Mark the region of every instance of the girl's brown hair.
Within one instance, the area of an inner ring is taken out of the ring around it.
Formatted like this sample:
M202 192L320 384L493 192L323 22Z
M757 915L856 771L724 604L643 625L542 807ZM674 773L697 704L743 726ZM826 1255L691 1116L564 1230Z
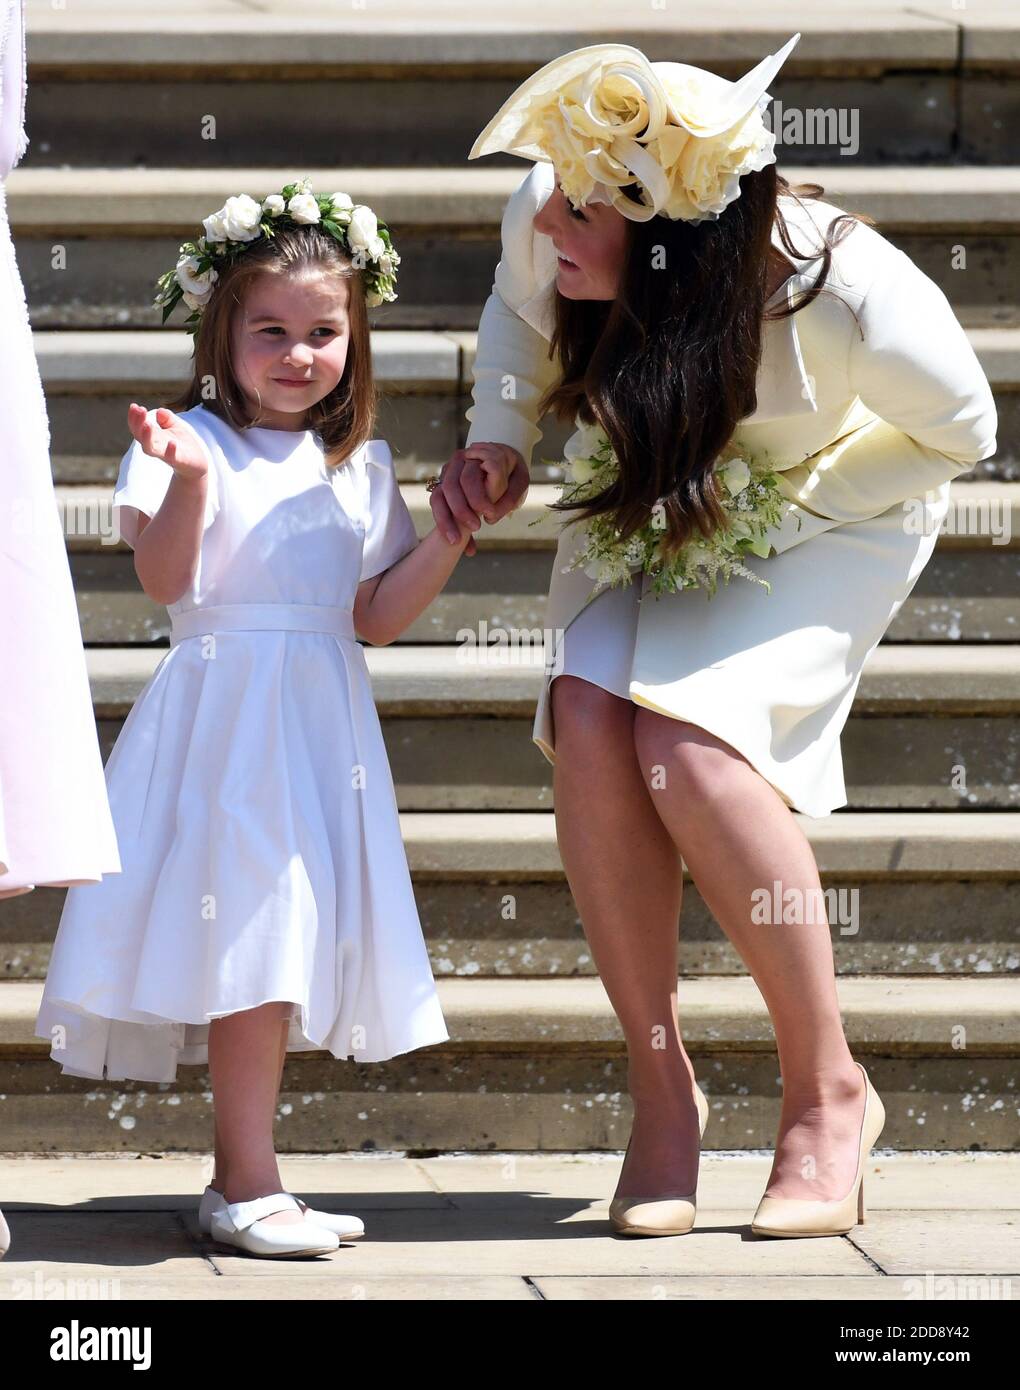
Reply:
M825 192L819 184L790 185L772 165L741 177L741 195L715 220L693 223L656 216L643 222L628 220L628 241L617 297L612 301L573 300L557 293L555 327L549 355L559 354L562 376L545 394L538 408L603 426L619 461L619 478L594 500L552 503L554 510L577 511L570 523L612 511L622 540L647 523L654 503L663 499L666 523L661 545L668 558L698 531L706 539L725 522L711 468L740 421L757 409L756 387L765 318L785 318L805 307L824 291L834 248L860 222L875 226L866 214L844 213L830 223L821 251L798 251L778 203L779 194L817 199ZM795 257L822 260L818 275L796 304L765 314L772 230L777 221L782 245Z
M258 413L252 414L234 370L230 338L236 314L242 312L251 286L257 275L270 274L288 278L321 273L346 279L349 286L348 316L351 335L344 372L336 387L307 411L305 426L318 432L323 440L327 467L339 467L373 434L379 399L371 367L369 326L362 274L335 239L317 226L287 229L261 240L222 271L203 313L192 360L192 380L179 397L168 403L168 408L179 412L200 404L240 431L257 423Z

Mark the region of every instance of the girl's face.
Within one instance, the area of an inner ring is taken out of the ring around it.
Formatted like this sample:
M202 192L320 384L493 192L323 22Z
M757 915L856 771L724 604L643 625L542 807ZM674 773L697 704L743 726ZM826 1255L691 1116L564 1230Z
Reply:
M243 305L234 317L232 328L232 357L234 369L247 400L262 427L298 431L303 430L306 411L336 387L345 369L350 339L349 308L350 283L342 277L316 275L285 281L271 274L260 274L252 283Z
M533 220L535 229L551 238L558 254L557 289L563 297L579 300L610 300L615 298L626 252L627 238L627 220L612 204L592 203L575 211L563 193L557 177L556 186Z

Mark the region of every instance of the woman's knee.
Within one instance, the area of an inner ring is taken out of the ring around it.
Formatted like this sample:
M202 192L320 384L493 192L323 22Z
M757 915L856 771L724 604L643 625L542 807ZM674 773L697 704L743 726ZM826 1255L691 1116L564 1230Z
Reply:
M728 782L734 772L750 766L747 759L734 748L696 724L639 707L635 715L633 733L638 761L650 790L664 789L683 790L693 803L702 803L713 794L728 795Z
M568 674L561 674L553 680L550 694L558 757L562 744L569 744L574 741L591 743L618 738L630 738L634 717L634 706L629 699L624 699L585 679Z

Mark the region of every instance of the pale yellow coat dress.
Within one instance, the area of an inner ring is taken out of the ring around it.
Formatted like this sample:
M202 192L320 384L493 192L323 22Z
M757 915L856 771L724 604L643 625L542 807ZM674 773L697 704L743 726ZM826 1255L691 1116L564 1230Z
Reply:
M543 626L552 634L532 737L551 763L556 757L550 686L558 674L575 674L651 710L699 725L739 751L793 809L818 818L847 803L839 741L865 664L930 558L949 505L950 481L995 452L996 412L987 379L943 292L905 255L873 229L861 223L835 249L826 291L792 317L766 323L755 412L740 423L734 441L751 451L768 451L788 499L769 557L747 556L747 565L771 584L771 591L737 576L710 597L701 589L656 597L639 573L627 588L606 589L586 606L596 580L565 568L582 539L583 522L561 530ZM516 447L528 462L538 437L537 400L559 372L546 356L553 328L556 258L552 240L534 229L533 218L555 185L553 165L536 162L508 201L502 224L502 253L479 326L468 443L493 440ZM790 258L774 229L773 243L798 269L768 303L793 302L817 275L822 231L843 211L829 202L780 200L802 259Z

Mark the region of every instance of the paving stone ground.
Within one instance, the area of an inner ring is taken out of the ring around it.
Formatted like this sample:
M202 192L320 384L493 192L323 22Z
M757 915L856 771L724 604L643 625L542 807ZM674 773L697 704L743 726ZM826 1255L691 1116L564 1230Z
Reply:
M366 1236L329 1256L287 1261L256 1259L214 1245L197 1230L197 1200L212 1168L205 1154L154 1156L12 1156L0 1159L0 1204L12 1229L12 1247L0 1267L0 1302L30 1299L546 1300L739 1299L877 1300L910 1304L920 1299L1020 1300L1020 1157L1014 1154L878 1153L866 1172L867 1220L846 1237L791 1240L754 1237L748 1226L771 1167L770 1154L708 1153L702 1159L697 1227L684 1238L617 1238L607 1224L606 1212L623 1154L455 1154L424 1158L394 1154L286 1155L280 1161L287 1188L315 1205L360 1215Z

